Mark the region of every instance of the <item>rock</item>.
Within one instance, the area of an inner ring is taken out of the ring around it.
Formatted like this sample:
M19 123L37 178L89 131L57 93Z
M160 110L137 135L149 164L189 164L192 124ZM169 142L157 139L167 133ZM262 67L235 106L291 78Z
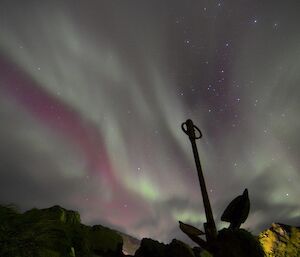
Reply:
M148 238L143 238L141 242L141 244L138 250L136 251L134 256L137 257L165 257L166 255L167 246L164 244L152 239Z
M37 208L28 211L24 213L24 219L28 218L30 220L36 220L34 221L41 220L48 220L59 221L66 224L71 225L80 224L80 221L81 222L79 213L75 211L67 210L57 205L52 207L44 209L35 209Z
M95 225L90 229L89 234L89 240L91 244L91 248L93 252L99 255L112 256L117 256L122 255L122 251L123 241L121 236L113 230L106 227L104 227L100 225Z
M134 255L136 251L140 246L141 242L140 240L136 238L131 236L124 233L122 233L118 231L115 231L122 237L123 241L123 253L126 255Z
M212 254L205 250L200 247L193 247L193 249L192 249L195 256L196 257L213 257Z
M205 250L204 250L200 253L200 257L213 257L213 255L207 251Z
M155 240L147 238L143 238L141 242L141 246L140 247L136 252L134 256L137 257L195 257L193 250L186 244L178 240L174 239L173 239L171 243L166 245Z
M243 229L231 230L233 229L222 229L218 234L216 245L214 247L214 256L217 257L264 257L264 253L262 248L258 240L249 232Z
M0 224L0 256L11 257L26 257L30 256L39 257L100 257L119 257L123 256L122 251L122 238L117 232L99 225L91 227L81 224L78 212L67 210L59 206L55 206L44 209L33 209L22 214L18 213L10 207L0 206L0 215L1 221L5 226Z
M78 257L85 256L89 256L93 253L90 240L90 230L91 230L90 226L82 225L84 224L80 224L75 226L71 227L69 231L72 242L72 246L74 247L75 256Z
M34 209L23 214L17 214L13 220L13 222L6 222L9 220L1 220L8 225L6 227L0 226L0 256L13 256L17 257L26 256L48 257L52 256L63 257L74 257L72 250L72 245L67 228L61 219L61 215L54 215L53 213L57 214L59 209L61 209L60 213L65 213L66 210L60 208L37 210L39 209ZM2 205L1 210L6 209ZM10 208L6 208L8 214Z
M167 256L170 257L195 257L195 256L191 247L190 247L186 244L178 240L174 239L173 239L171 243L169 245L168 244L166 249L167 251Z
M201 247L195 246L197 247L193 247L192 249L195 256L195 257L199 257L201 253L203 250Z
M267 229L259 234L258 238L265 252L267 257L281 257L285 256L292 257L300 257L300 227L294 227L277 223L273 223L271 228Z

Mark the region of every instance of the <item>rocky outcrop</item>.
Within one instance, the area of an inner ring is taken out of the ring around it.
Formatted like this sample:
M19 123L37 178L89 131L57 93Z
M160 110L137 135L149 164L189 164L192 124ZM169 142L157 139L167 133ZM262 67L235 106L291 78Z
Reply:
M140 247L136 252L134 256L137 257L195 257L193 250L186 244L178 240L174 239L172 241L170 244L164 244L152 239L148 238L143 238L141 242L141 246Z
M103 255L108 256L120 256L122 255L122 251L123 241L121 236L114 231L106 227L104 227L100 225L96 225L89 229L89 240L91 248L93 252L101 256Z
M291 257L300 257L300 227L294 227L278 223L273 223L271 227L264 231L259 234L258 238L262 246L267 257L282 257L286 256Z
M171 243L167 246L167 256L172 257L179 257L183 256L188 257L195 257L195 255L192 248L186 244L176 239L173 239Z
M68 225L77 225L81 223L81 221L79 213L75 211L67 210L57 205L54 206L49 208L43 209L37 209L35 208L28 211L23 214L23 220L29 219L30 220L38 221L45 220L61 222Z
M264 257L264 253L262 248L258 240L251 233L244 229L234 229L236 230L228 229L223 229L218 232L218 236L214 248L214 256L217 257Z
M123 253L127 255L134 255L137 250L140 246L141 242L140 240L136 238L121 232L117 231L116 232L122 237L123 241Z
M40 257L95 257L99 256L104 257L123 257L122 249L123 241L121 236L111 229L98 225L92 227L84 225L80 223L80 217L77 212L67 210L59 206L55 206L45 209L33 209L22 214L19 213L10 207L0 206L0 217L1 221L0 230L0 256L11 257L27 257L31 256Z
M159 257L165 257L166 253L166 245L150 238L144 238L141 240L141 244L139 248L136 252L134 256L137 257L154 257L152 256Z

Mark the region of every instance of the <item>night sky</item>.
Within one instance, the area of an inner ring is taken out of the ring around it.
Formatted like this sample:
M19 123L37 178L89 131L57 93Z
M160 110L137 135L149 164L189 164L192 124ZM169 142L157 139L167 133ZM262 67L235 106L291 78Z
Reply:
M186 236L178 229L178 220L203 228L205 217L198 180L189 139L181 130L181 123L190 117L201 130L204 136L197 142L213 212L219 229L228 224L219 222L222 212L231 200L248 188L251 205L249 217L244 226L255 233L270 226L272 222L300 225L300 44L300 4L298 0L241 0L237 1L171 0L62 0L27 1L0 0L0 204L14 203L23 211L34 207L45 208L57 204L80 212L84 224L102 224L121 230L139 238L150 237L166 242L175 237L186 240Z

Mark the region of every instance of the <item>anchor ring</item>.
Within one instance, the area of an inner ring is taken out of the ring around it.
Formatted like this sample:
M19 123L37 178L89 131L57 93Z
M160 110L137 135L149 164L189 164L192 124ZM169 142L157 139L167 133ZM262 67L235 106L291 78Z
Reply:
M182 123L181 127L184 133L188 135L189 137L190 138L195 140L201 138L202 136L202 134L199 128L193 124L192 120L188 119L186 122ZM197 131L199 135L196 136L195 130L196 131Z

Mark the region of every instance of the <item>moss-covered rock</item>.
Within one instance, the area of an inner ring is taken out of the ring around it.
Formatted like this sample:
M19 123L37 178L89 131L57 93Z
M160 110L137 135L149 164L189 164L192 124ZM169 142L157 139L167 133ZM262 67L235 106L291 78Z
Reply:
M101 226L93 226L95 227L86 226L80 223L80 217L77 212L67 210L59 206L55 206L45 209L33 209L22 214L18 213L14 208L4 206L0 206L0 216L2 224L0 226L0 256L11 257L28 257L32 256L37 257L89 257L96 256L111 257L122 256L122 240L121 236L112 230Z
M44 209L37 209L35 208L28 211L23 214L23 218L25 222L27 218L27 220L30 221L45 220L49 220L58 221L69 225L73 225L80 224L80 221L81 222L79 213L75 211L67 210L57 205L52 207Z
M63 256L68 256L72 257L72 244L66 227L59 222L54 220L32 220L27 217L23 220L24 216L20 215L15 221L5 228L1 226L0 231L1 236L0 243L0 256L13 256L15 257L22 256L26 257L31 256Z
M286 225L273 223L271 228L266 230L259 234L258 238L265 252L267 257L281 257L285 256L292 257L300 257L300 227L294 227Z
M74 248L76 256L77 257L79 256L88 257L92 256L93 253L91 243L89 239L90 237L90 227L82 224L78 224L80 225L72 226L69 231L69 232L71 236L72 244Z
M100 225L95 225L90 229L89 234L89 240L91 244L91 248L93 252L100 255L104 254L108 255L119 255L122 253L122 249L123 243L122 237L113 230L106 227L104 227Z

